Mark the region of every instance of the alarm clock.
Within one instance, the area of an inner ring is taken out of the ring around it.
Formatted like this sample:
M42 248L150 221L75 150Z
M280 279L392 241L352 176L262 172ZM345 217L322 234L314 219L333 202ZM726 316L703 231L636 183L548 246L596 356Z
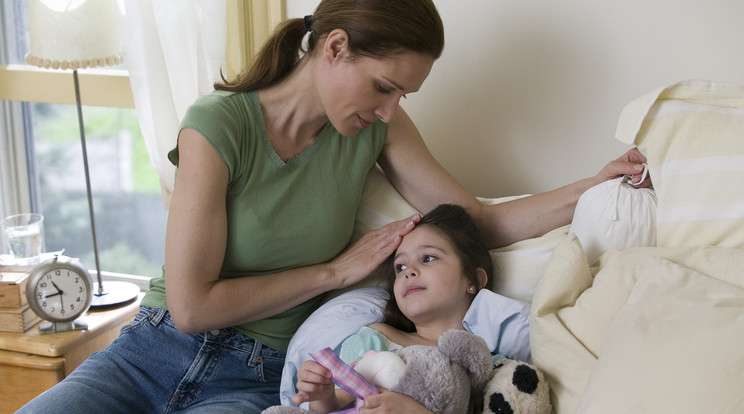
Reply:
M41 333L48 333L87 328L87 324L79 318L89 309L92 298L92 283L88 271L78 260L67 257L57 255L36 265L30 273L26 289L26 293L29 305L38 316L51 323L40 324Z

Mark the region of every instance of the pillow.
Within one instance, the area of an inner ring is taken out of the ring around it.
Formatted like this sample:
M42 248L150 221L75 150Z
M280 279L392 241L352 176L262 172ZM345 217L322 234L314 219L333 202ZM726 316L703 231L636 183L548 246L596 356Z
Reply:
M626 303L612 324L598 361L592 373L579 407L579 413L625 413L636 412L659 413L704 413L744 412L744 398L741 394L741 386L744 382L744 300L744 289L658 257L651 257Z
M619 120L616 138L628 144L635 144L646 157L658 199L657 218L657 246L698 246L709 245L744 248L744 193L742 186L744 177L744 85L703 81L683 81L664 88L660 88L630 103L623 111Z
M352 240L357 240L368 232L379 228L391 222L408 217L419 212L409 204L391 184L380 168L373 168L368 174L364 185L360 202L357 212L355 226L353 231Z
M542 370L550 386L551 402L556 413L574 412L588 379L591 370L596 362L596 358L564 322L559 314L561 309L573 306L583 291L591 287L593 279L581 245L574 234L569 234L556 248L546 270L545 275L538 284L531 308L530 335L532 358L535 365Z
M282 405L292 405L290 399L295 393L296 375L302 363L310 358L309 353L317 351L326 347L336 348L345 338L358 331L360 327L382 320L382 311L389 295L383 287L365 287L341 294L328 301L309 316L296 332L289 343L280 386L280 399Z
M487 289L482 289L477 294L462 321L463 326L467 331L483 338L491 352L496 352L508 358L531 363L531 355L529 339L529 305L521 301L511 299L493 292Z
M606 181L589 189L582 195L577 203L569 231L576 234L584 250L589 264L605 252L612 250L620 250L633 247L656 246L656 196L654 190L646 188L635 188L626 182L623 177L612 180Z
M507 246L491 250L489 252L494 265L494 277L488 283L487 287L491 290L507 297L531 303L538 283L544 274L554 250L568 233L569 224L551 231L540 237L519 241Z

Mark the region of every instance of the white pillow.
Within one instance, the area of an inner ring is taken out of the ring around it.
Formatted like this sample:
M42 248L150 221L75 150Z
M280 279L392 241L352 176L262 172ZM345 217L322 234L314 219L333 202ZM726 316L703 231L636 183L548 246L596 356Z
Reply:
M580 404L579 413L728 413L744 413L744 399L741 394L744 377L744 289L658 257L652 257L648 262L624 307L613 322Z
M628 144L635 144L646 157L658 198L657 221L657 245L662 247L711 245L744 248L744 186L744 85L703 81L684 81L654 91L630 103L623 111L619 120L616 138Z
M540 237L520 241L507 246L491 250L489 252L494 265L494 275L488 284L488 288L502 295L531 304L538 283L545 273L546 269L554 250L568 233L569 224L551 231Z
M295 393L296 375L302 363L310 358L309 353L328 347L335 349L345 338L358 331L360 327L382 320L382 310L387 300L388 296L385 288L377 287L366 287L344 293L330 300L310 315L297 331L289 343L282 375L280 390L281 405L292 405L290 399Z
M656 245L656 204L657 200L654 190L645 188L636 188L625 182L623 178L617 178L592 187L581 196L576 206L569 232L576 234L584 250L589 264L593 263L599 256L608 251Z
M356 221L352 237L353 241L358 239L368 232L379 228L391 222L408 217L419 212L406 201L391 184L380 168L374 168L368 174L364 186L359 206L357 210Z

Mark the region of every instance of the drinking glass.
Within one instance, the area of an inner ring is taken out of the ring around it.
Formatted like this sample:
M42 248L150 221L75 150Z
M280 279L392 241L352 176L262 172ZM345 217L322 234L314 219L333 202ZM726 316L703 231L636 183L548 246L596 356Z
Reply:
M28 265L37 263L40 259L44 242L43 222L43 218L42 214L24 213L6 217L2 222L2 227L9 249L10 256L15 264L22 265Z

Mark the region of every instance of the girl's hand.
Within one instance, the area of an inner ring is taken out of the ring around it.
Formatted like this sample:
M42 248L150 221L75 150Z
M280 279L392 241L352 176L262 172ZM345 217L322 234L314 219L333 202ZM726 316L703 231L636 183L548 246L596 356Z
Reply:
M369 232L335 258L329 263L333 276L339 284L338 288L343 288L362 280L380 266L397 248L400 244L403 236L409 233L420 219L420 215L416 214L408 218L390 223L376 230Z
M305 402L312 401L321 401L329 403L336 404L334 385L332 381L332 373L313 360L308 360L302 364L297 375L298 380L296 386L298 393L291 398L292 403L299 405Z
M364 399L364 406L359 411L360 414L404 413L417 414L417 413L426 414L433 414L432 412L412 398L406 395L386 390L381 390L380 394L370 396Z
M631 176L631 182L635 183L641 179L643 170L642 164L647 162L646 157L636 148L632 148L616 160L610 162L597 174L596 179L597 184L611 179L625 175ZM646 188L651 187L652 183L649 175L645 180L637 186Z

